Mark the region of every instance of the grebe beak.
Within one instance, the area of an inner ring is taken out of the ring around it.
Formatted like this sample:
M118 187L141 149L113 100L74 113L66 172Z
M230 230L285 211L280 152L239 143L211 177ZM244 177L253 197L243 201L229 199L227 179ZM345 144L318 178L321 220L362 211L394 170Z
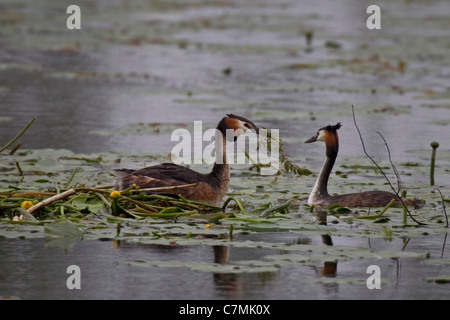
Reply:
M316 142L319 135L319 133L318 133L312 137L304 142L305 143L309 143Z

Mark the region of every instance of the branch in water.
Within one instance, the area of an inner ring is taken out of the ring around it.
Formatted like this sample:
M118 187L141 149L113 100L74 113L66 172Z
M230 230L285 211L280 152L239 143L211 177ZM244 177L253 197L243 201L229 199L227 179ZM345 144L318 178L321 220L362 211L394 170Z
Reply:
M46 199L34 205L27 210L29 212L27 213L32 213L34 211L50 204L57 201L65 198L71 195L76 193L76 190L74 189L70 189L62 193Z
M389 147L385 139L381 133L379 132L377 132L383 140L385 145L387 149L389 160L395 175L396 175L398 189L396 193L399 194L400 192L403 188L400 176L397 169L393 163L391 159L391 155Z
M424 225L425 224L418 221L414 218L404 202L401 196L398 195L398 193L382 169L375 161L367 152L365 146L361 133L357 124L353 105L352 106L352 112L354 123L355 126L357 130L362 144L363 150L365 154L376 166L380 171L387 181L393 191L402 204L411 219L415 222L420 225Z

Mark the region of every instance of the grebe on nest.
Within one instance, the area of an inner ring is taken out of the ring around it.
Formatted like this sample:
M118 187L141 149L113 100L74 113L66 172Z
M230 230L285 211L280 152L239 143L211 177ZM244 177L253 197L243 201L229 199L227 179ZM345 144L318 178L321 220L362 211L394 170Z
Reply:
M317 141L324 141L326 146L326 158L312 191L308 199L308 204L326 207L334 204L338 204L343 207L382 207L388 205L392 199L395 199L394 205L402 205L398 195L391 192L375 190L358 193L354 193L338 195L333 196L328 194L327 186L329 177L338 154L339 144L339 140L337 130L342 127L339 122L335 125L329 125L320 129L312 138L308 139L305 143L311 143ZM423 205L422 201L418 199L402 198L402 201L408 206L413 206L419 209Z
M230 177L230 164L229 166L226 150L226 129L234 130L234 140L236 141L238 135L252 129L259 134L259 129L249 120L241 116L231 114L227 114L227 117L222 118L217 127L222 136L222 150L216 151L216 161L210 173L204 174L197 172L185 167L170 163L164 163L137 170L123 169L114 170L117 177L114 182L114 186L116 190L123 190L134 184L141 189L178 186L190 184L196 184L191 186L169 190L164 190L152 192L157 194L174 195L180 195L187 199L213 205L218 205L228 189Z

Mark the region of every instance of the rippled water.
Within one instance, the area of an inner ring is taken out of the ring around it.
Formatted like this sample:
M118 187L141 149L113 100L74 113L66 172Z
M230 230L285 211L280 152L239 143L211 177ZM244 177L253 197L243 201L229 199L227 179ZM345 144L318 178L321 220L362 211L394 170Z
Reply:
M104 241L82 241L65 251L41 239L7 240L2 239L0 252L3 260L14 262L2 264L1 286L3 293L24 299L243 299L280 299L284 300L299 299L422 299L426 291L426 299L448 299L448 285L438 285L424 280L424 276L439 275L446 266L435 266L409 259L363 259L333 263L329 262L314 266L284 266L275 272L232 274L193 271L184 267L140 267L125 265L118 263L137 259L153 260L211 262L224 261L223 255L228 255L228 260L252 259L256 260L271 254L280 254L275 250L267 249L249 250L245 248L200 246L186 246L180 247L122 244ZM356 239L337 237L332 239L335 245L369 246L377 250L405 245L400 239L388 244L380 239ZM443 244L444 238L439 235L425 239L413 239L408 245L408 250L429 250L432 259L440 259L442 251L437 243ZM292 242L300 240L321 243L320 237L306 237L302 234L282 233L263 233L255 236L246 237L245 240L268 240ZM79 265L81 272L81 290L69 290L65 284L69 276L66 272L68 265ZM381 267L381 290L367 288L366 282L371 273L367 273L367 269L372 263ZM335 270L338 276L330 276L330 269ZM449 259L447 252L443 258Z

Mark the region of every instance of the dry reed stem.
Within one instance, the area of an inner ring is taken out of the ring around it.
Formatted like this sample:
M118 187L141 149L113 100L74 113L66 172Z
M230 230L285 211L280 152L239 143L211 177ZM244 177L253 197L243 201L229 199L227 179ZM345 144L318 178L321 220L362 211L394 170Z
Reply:
M34 211L50 204L57 201L65 198L76 193L76 190L74 189L70 189L60 194L58 194L40 202L34 205L27 210L28 213L32 213Z

